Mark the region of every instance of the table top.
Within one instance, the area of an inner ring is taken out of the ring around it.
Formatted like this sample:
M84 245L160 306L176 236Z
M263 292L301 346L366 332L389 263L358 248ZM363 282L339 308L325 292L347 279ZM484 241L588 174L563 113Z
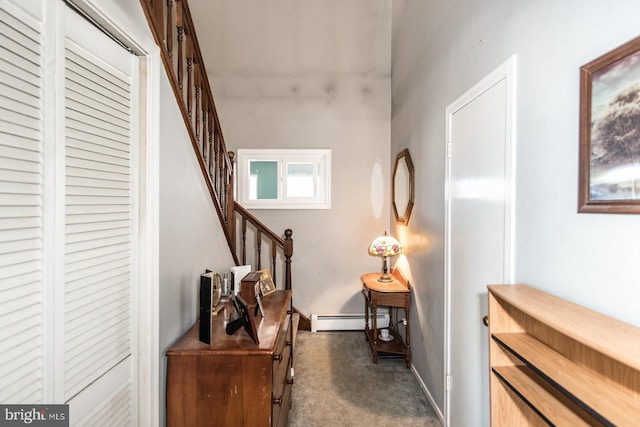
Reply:
M378 279L382 273L378 272L374 273L367 273L362 275L361 278L362 283L369 289L376 292L405 293L410 293L410 288L409 283L399 271L398 269L391 272L392 282L379 282Z
M260 342L257 346L242 327L232 335L226 334L225 314L224 310L226 309L232 320L238 315L229 303L216 315L212 316L211 335L211 345L199 341L199 320L165 352L168 356L181 355L210 355L233 354L239 355L252 354L267 354L274 351L280 329L290 308L292 293L291 291L278 290L262 299L265 317L255 317L256 327ZM253 315L253 309L251 309L251 315Z

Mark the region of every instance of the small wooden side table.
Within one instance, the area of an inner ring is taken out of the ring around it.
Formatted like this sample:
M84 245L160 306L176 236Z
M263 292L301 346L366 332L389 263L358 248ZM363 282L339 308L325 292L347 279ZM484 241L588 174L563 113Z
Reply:
M381 272L373 273L367 273L361 276L363 287L363 293L365 301L365 336L371 347L374 363L378 363L378 353L400 354L405 356L407 369L411 364L410 339L410 298L411 292L409 282L398 269L393 269L391 273L393 281L388 283L378 282ZM389 315L390 319L389 332L393 339L386 341L380 339L377 324L377 311L379 306L404 308L406 321L405 340L399 335L391 311ZM370 306L372 311L372 328L369 327L369 310Z

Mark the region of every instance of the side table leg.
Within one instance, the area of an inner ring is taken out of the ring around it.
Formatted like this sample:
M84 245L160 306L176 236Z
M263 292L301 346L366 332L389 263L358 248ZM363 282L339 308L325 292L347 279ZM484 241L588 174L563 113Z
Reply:
M373 344L372 348L373 352L373 363L377 365L378 359L378 348L377 319L377 305L375 302L372 307L372 312L373 320L372 318L373 326L373 331L372 329L373 337Z
M365 293L363 292L365 307L365 337L368 343L370 341L369 338L370 329L369 326L369 306L367 297Z
M410 336L410 300L408 296L405 306L406 330L405 328L406 340L406 364L407 368L410 368L411 364Z

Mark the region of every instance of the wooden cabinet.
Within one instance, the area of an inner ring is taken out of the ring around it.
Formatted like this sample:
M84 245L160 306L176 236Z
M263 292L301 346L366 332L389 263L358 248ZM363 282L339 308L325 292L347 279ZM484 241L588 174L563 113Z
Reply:
M377 363L379 354L384 353L405 355L407 369L411 364L410 339L410 284L397 268L390 273L394 281L385 283L377 281L381 273L368 273L361 276L361 280L363 284L363 293L365 301L365 336L371 347L374 363ZM389 330L392 339L385 341L380 338L377 323L377 313L378 307L400 308L404 309L404 316L406 320L405 341L399 334L397 327L397 319L394 320L391 311ZM369 307L372 311L371 326L369 320Z
M640 419L640 328L630 325L525 285L490 285L489 290L490 378L491 426L533 426L544 425L573 426L597 426L602 425L637 426Z
M182 336L167 352L167 426L286 426L290 406L293 380L292 357L293 332L291 322L291 291L277 291L263 299L264 318L256 317L256 327L260 343L256 345L243 328L228 336L225 331L225 314L223 309L213 318L211 344L204 344L198 340L198 322ZM231 306L224 308L230 311Z

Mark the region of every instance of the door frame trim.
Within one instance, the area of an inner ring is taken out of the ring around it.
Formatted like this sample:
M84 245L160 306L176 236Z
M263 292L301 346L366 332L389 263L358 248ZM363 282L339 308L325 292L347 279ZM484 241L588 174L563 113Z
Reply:
M506 84L505 104L506 108L505 128L505 231L504 251L505 255L504 272L505 282L513 283L515 259L514 249L515 233L515 153L516 137L515 133L516 115L516 75L517 57L513 55L465 93L448 105L445 111L446 136L445 143L445 187L444 195L445 199L444 272L444 311L445 339L444 348L445 374L443 380L443 384L445 400L444 417L444 426L450 426L451 387L451 246L451 199L450 195L451 181L450 149L452 141L452 122L453 115L496 84L504 80Z
M138 186L136 203L138 203L137 231L135 248L137 289L132 290L132 314L134 342L132 353L133 387L137 398L133 405L133 426L159 425L161 420L160 395L163 389L159 381L161 367L159 313L159 176L160 79L163 71L159 48L148 29L148 25L139 3L123 6L114 1L94 0L62 0L73 4L99 23L102 28L110 33L129 48L138 58L138 106L132 111L138 121L132 140L137 145L138 161L136 165Z

